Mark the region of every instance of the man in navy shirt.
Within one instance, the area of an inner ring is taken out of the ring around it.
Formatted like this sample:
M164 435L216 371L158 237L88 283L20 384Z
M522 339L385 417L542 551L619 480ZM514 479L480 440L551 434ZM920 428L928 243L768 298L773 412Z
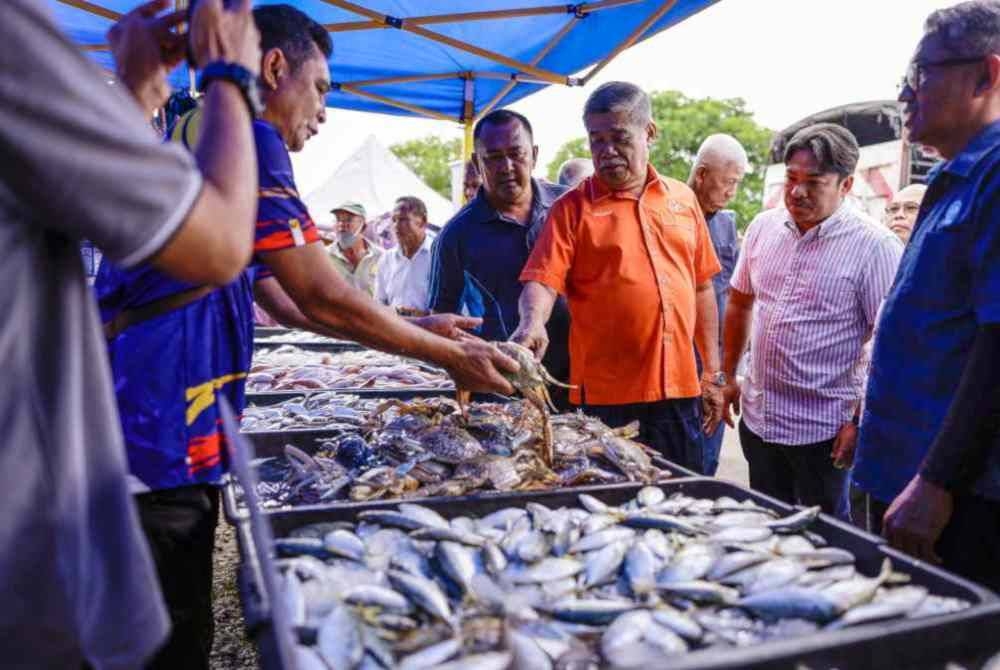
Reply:
M531 177L537 157L530 123L523 115L503 108L487 114L474 128L475 162L483 182L475 197L446 224L434 243L430 285L429 309L434 312L457 313L464 307L470 315L483 317L481 335L486 340L507 340L518 325L518 301L522 288L518 277L552 204L566 188ZM550 344L543 362L556 379L567 380L569 369L568 344L569 316L565 300L559 299L548 325ZM565 405L565 394L551 388L556 406Z
M1000 413L1000 226L1000 2L977 0L934 12L925 23L925 33L912 60L900 96L909 140L935 148L946 161L933 172L913 234L885 303L874 348L867 399L853 475L855 485L888 505L882 530L892 544L920 558L943 563L945 567L996 589L1000 587L1000 447L997 418Z
M719 314L719 348L721 357L722 343L722 328L732 275L738 258L739 248L736 224L736 212L725 208L735 197L749 165L747 154L742 146L734 137L724 134L713 134L706 138L700 146L694 162L688 182L695 194L705 217L713 247L722 269L712 280ZM716 473L726 424L720 422L713 433L705 438L702 473L711 476Z

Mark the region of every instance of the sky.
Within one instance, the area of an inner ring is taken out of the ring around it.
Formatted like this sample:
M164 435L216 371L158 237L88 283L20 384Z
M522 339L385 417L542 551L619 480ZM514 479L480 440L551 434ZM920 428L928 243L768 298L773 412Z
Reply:
M584 134L580 112L588 93L605 81L629 80L649 91L676 89L690 97L743 98L760 124L779 131L806 116L842 104L895 97L898 84L921 33L923 21L931 11L955 3L948 0L722 0L693 17L622 53L585 88L550 87L511 106L531 120L540 154L536 172L541 175L562 143ZM319 135L300 153L292 156L299 191L307 195L372 133L385 145L429 135L461 138L461 127L447 122L331 109Z

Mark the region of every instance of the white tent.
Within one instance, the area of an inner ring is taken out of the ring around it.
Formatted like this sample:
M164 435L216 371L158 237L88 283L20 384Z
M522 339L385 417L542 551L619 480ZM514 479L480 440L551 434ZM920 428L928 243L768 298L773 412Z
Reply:
M456 211L453 204L428 186L388 149L378 142L374 135L369 135L357 151L349 157L317 188L306 197L305 202L309 210L318 221L331 220L330 209L347 201L359 202L365 206L369 220L374 220L391 211L397 198L403 196L416 196L426 204L429 223L442 227Z

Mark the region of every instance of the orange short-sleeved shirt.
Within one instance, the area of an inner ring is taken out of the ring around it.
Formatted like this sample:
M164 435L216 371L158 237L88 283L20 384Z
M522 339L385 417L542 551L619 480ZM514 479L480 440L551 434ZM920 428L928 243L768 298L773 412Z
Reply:
M554 205L520 277L521 282L537 281L567 296L571 315L570 348L571 383L580 387L570 393L572 403L613 405L699 396L700 392L693 345L696 305L696 286L709 280L721 269L711 243L706 223L693 191L680 181L660 177L650 165L645 189L639 198L629 193L612 192L593 175L562 196Z

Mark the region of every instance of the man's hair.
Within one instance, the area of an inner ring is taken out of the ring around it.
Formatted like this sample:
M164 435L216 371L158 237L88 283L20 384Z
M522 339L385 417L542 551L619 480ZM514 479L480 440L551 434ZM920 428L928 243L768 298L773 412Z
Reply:
M614 81L603 84L592 92L585 103L583 113L584 119L591 114L620 113L626 114L631 124L644 126L652 120L652 107L649 95L636 85L628 82Z
M480 138L486 125L501 126L514 122L520 123L527 133L532 144L533 144L533 130L529 120L523 115L510 109L497 109L490 112L479 120L475 125L473 132L473 140L475 144Z
M593 165L591 159L577 157L566 160L560 167L558 173L557 180L560 185L567 186L574 186L591 174L593 173Z
M261 37L261 49L262 55L273 48L280 48L294 71L312 54L313 44L328 60L333 53L333 45L329 34L324 27L299 10L287 4L257 6L253 11L254 20Z
M427 209L425 203L420 199L414 196L403 196L396 199L396 205L402 205L411 211L422 217L426 223L428 219Z
M852 133L841 126L830 123L818 123L804 128L795 133L785 148L783 159L786 164L793 154L801 150L808 150L813 154L819 164L822 173L837 173L841 179L853 175L859 159L859 147L856 139Z
M971 0L946 8L937 10L930 14L925 23L925 36L935 36L948 52L957 56L973 57L995 53L1000 53L1000 0Z
M697 152L694 163L695 168L706 164L720 162L724 164L730 162L739 164L745 169L749 168L749 161L746 151L737 139L730 135L722 133L717 133L709 136L703 141Z

